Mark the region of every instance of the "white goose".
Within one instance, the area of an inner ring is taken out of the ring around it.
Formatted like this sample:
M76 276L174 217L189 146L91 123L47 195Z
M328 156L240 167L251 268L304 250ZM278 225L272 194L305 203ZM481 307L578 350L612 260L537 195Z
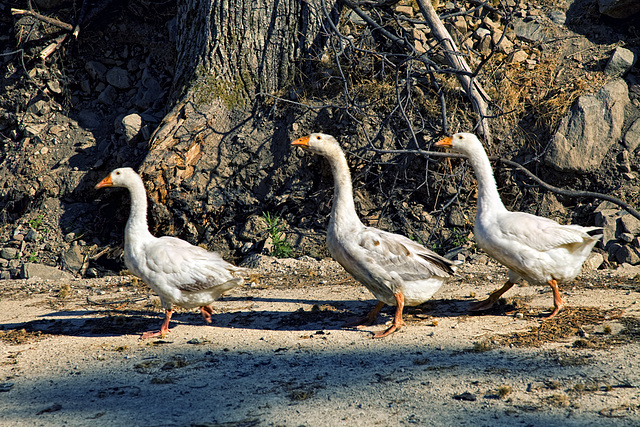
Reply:
M385 304L397 307L392 325L386 330L374 334L374 338L382 338L392 333L405 324L402 315L404 305L418 305L428 300L454 272L454 262L440 256L406 237L363 225L356 212L353 198L351 177L345 156L337 141L330 135L315 133L295 140L292 145L301 147L326 158L330 163L334 179L334 199L327 234L327 246L333 258L355 278L367 287L379 301L373 310L355 324L372 324Z
M521 278L535 285L548 284L553 291L554 309L547 319L556 315L564 305L557 284L573 280L580 273L582 265L596 243L602 236L602 229L598 227L584 227L577 225L562 225L550 219L521 212L511 212L506 209L500 198L491 166L483 146L475 135L468 133L458 133L435 143L436 146L447 147L466 156L474 169L478 184L477 214L474 226L474 233L477 244L492 257L508 268L508 279L504 286L490 294L489 298L471 307L471 311L479 311L488 309Z
M174 304L187 309L199 307L206 322L210 323L213 310L210 304L228 290L242 283L243 279L234 277L233 273L243 270L225 261L217 253L213 253L178 238L167 236L156 238L149 232L147 222L147 195L142 179L133 169L127 167L114 170L96 186L97 189L107 187L124 187L129 190L131 198L131 208L125 231L125 263L129 271L141 279L160 296L162 306L165 310L165 318L159 331L148 331L143 334L142 338L162 336L169 331L169 324Z

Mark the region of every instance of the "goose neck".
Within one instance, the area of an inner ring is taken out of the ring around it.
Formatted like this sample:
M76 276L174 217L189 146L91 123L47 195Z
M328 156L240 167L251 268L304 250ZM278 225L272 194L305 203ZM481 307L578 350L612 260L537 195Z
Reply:
M346 221L351 223L360 222L355 209L353 195L353 191L351 177L346 159L342 152L328 158L331 166L334 179L334 198L331 217L333 221L341 222Z
M499 211L506 210L499 195L496 182L490 162L484 150L468 157L471 164L474 170L478 184L478 215L487 211Z
M134 239L138 240L143 237L150 237L151 235L148 229L147 216L147 200L146 191L142 181L137 181L128 187L130 192L131 200L130 214L127 223L125 230L125 240L130 242Z

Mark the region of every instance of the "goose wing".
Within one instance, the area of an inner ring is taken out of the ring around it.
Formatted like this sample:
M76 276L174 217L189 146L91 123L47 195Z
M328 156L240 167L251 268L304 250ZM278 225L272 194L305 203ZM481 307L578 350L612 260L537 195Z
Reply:
M429 276L448 277L454 273L454 262L443 257L404 236L387 232L371 227L365 227L359 237L358 245L372 261L388 272L393 272L399 275L405 280L419 280Z
M507 212L509 213L498 218L497 225L504 237L530 247L539 251L546 251L564 245L580 244L593 238L588 233L588 229L580 226L570 225L562 225L550 219L537 216L521 212Z
M185 241L174 237L165 236L154 240L145 248L146 258L146 266L151 270L162 275L178 289L191 292L213 288L234 279L231 273L242 269L223 260L219 254L208 251L200 247L192 245Z

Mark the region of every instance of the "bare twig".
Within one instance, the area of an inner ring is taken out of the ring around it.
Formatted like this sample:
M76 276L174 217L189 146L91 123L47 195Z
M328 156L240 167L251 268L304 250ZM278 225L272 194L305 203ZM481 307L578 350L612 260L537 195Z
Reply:
M101 302L92 300L88 295L86 298L88 304L103 306L112 305L121 305L125 304L138 302L147 299L147 297L144 297L129 299L113 301L109 301Z
M27 10L11 8L11 13L14 15L26 15L34 17L42 21L58 27L65 30L69 31L73 31L73 26L54 18L51 18L33 11Z
M44 49L41 51L40 55L39 55L41 59L45 60L54 52L59 48L66 39L68 35L69 34L63 34L55 39L55 40Z
M523 173L543 188L549 191L569 197L590 197L611 202L621 207L635 217L640 219L640 213L631 205L611 195L594 192L566 189L560 188L547 183L535 175L522 165L514 161L496 156L489 156L489 160L502 163ZM466 157L460 154L444 152L436 152L424 150L390 150L374 149L379 153L386 153L403 154L408 153L415 154L427 157L458 158L465 159Z
M459 80L472 103L475 111L480 117L480 125L481 131L488 145L492 146L492 138L490 129L487 121L488 103L490 99L478 81L473 78L473 73L456 46L452 38L440 20L430 1L417 0L418 7L438 41L444 46L445 56L452 67L457 70L465 71L467 73L456 73Z

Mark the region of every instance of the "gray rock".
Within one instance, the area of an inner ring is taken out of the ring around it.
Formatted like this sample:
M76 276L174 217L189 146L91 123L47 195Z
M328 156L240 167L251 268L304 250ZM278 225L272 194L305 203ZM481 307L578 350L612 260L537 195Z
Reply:
M90 110L81 110L78 114L78 120L83 127L89 129L95 129L99 127L101 123L99 115L95 112Z
M57 80L51 80L47 81L47 86L50 91L54 93L58 94L62 93L62 88L59 81Z
M636 0L598 0L599 12L613 18L626 18L636 13L640 12L640 3Z
M474 36L478 39L482 39L486 37L489 37L491 34L490 30L480 27L474 32Z
M238 237L242 240L249 241L253 241L260 240L262 236L267 229L267 225L264 219L257 215L253 215L248 217L246 222L243 227L238 234Z
M8 268L9 264L9 260L2 258L0 258L0 268L4 269Z
M616 260L620 263L627 263L633 265L640 263L640 256L637 251L631 247L627 245L621 245L615 252L615 256Z
M6 271L0 271L0 280L7 280L11 279L11 274L10 272L5 270Z
M625 277L629 279L633 279L640 274L640 267L634 266L627 263L624 263L618 267L614 272L615 275L621 277Z
M125 70L119 67L115 67L106 72L106 81L111 85L119 89L129 89L131 85L130 82L129 73Z
M135 114L130 114L124 117L121 122L121 126L125 139L128 143L134 140L139 134L142 127L142 119L140 115L133 113Z
M596 270L600 267L604 261L603 255L598 252L591 252L583 264L582 268L582 272L586 272Z
M98 97L98 102L108 106L113 105L116 95L117 95L116 90L113 86L109 85L102 91Z
M469 222L461 209L454 207L450 211L448 218L448 224L452 227L463 227L469 223Z
M49 113L50 112L50 108L49 103L43 100L39 100L27 107L27 111L37 115L45 115Z
M72 245L71 248L62 254L62 260L63 268L75 274L79 272L82 267L84 263L84 256L79 245Z
M526 22L522 19L515 19L514 22L514 30L518 38L522 39L529 42L535 42L542 41L544 38L543 28L542 25L534 21L530 21Z
M623 242L626 243L632 243L634 239L634 235L629 233L623 232L618 235L618 239Z
M557 24L558 25L564 25L566 21L566 13L562 11L553 11L549 13L549 17L553 23Z
M36 242L39 238L40 237L37 231L30 229L24 238L27 242Z
M67 272L57 269L57 268L35 263L26 263L21 266L19 274L22 279L29 279L38 278L44 280L68 280L73 278L73 276Z
M90 82L86 79L84 79L80 81L80 88L85 95L91 93L91 87Z
M627 83L621 79L615 79L604 86L598 93L580 96L567 115L563 118L557 131L552 138L548 153L545 157L545 162L559 171L585 173L597 169L600 165L610 147L619 140L624 119L624 110L629 101Z
M12 260L17 258L19 253L18 249L9 247L5 247L0 250L0 258L7 260Z
M91 79L99 81L104 81L106 76L107 68L104 64L96 61L88 61L85 65L85 69L89 75Z
M640 119L636 119L631 125L625 134L623 141L626 148L631 152L635 151L635 150L640 144Z
M596 225L603 228L603 237L601 241L604 248L607 249L611 242L615 241L617 232L618 222L618 218L620 215L620 211L616 210L603 210L596 213L595 220Z
M624 214L619 218L620 228L622 232L628 233L634 235L634 236L640 234L640 220L630 214Z
M604 71L608 76L621 77L627 73L632 68L636 61L636 55L632 51L622 47L617 47L607 64Z

